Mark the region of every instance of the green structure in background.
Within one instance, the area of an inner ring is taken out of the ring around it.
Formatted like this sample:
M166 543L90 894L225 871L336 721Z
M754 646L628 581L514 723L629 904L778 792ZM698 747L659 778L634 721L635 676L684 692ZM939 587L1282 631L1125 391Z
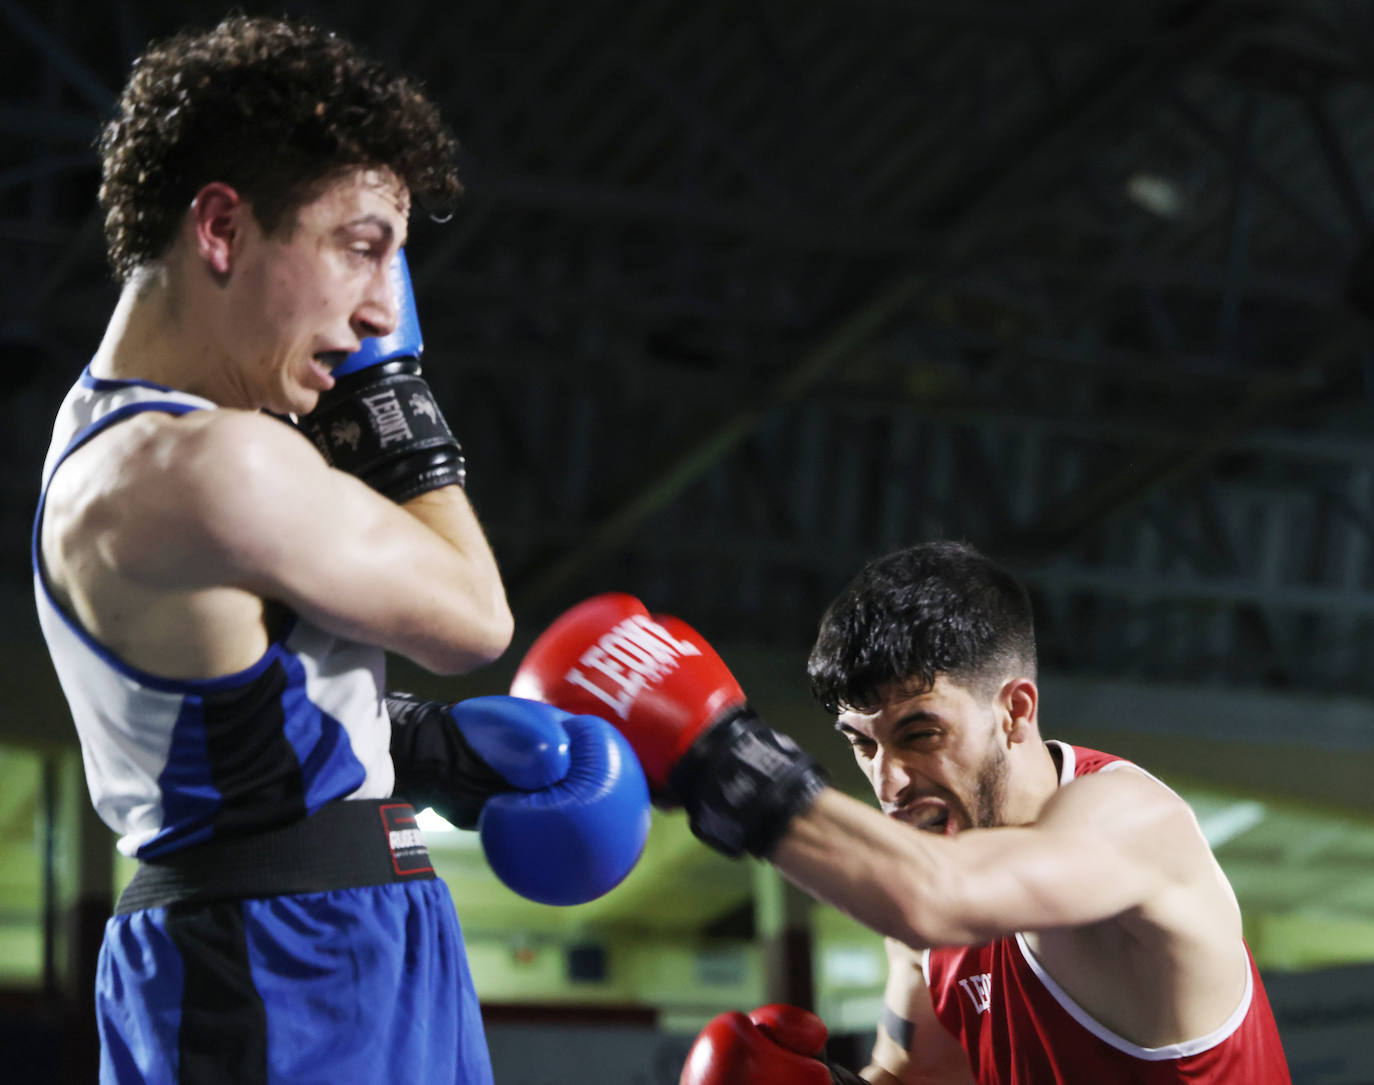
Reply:
M469 942L474 973L485 999L500 1002L642 1005L659 1010L660 1020L688 1027L727 1006L757 1003L766 991L765 941L704 935L720 918L755 906L760 932L769 925L768 886L759 887L757 864L724 861L694 840L680 815L656 813L645 857L626 881L602 899L572 908L549 908L517 898L489 873L473 835L435 826L427 833L438 870L451 886ZM1249 942L1262 969L1300 971L1374 961L1374 819L1186 785L1183 789L1241 901ZM49 754L0 746L0 988L41 990L47 969L59 978L63 967L64 910L76 896L80 875L73 839L89 822L76 750ZM818 906L808 909L817 1002L838 1028L870 1026L884 978L880 939L832 910ZM599 966L580 975L568 967L569 953L594 946ZM115 892L132 876L135 863L120 856L112 860ZM51 930L56 945L45 949L45 930ZM45 920L48 899L56 911Z

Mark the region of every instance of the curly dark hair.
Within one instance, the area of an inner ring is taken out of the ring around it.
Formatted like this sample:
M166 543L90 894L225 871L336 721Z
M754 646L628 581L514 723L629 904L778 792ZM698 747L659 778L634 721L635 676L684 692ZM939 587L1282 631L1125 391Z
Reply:
M823 616L807 668L813 694L832 715L844 710L875 711L894 690L911 697L929 690L941 673L981 696L991 696L1012 671L1035 678L1036 652L1031 604L1026 590L1014 576L965 543L937 541L910 546L868 563L832 603Z
M294 222L294 212L339 175L355 168L389 167L431 215L449 211L461 192L456 165L457 142L440 118L437 108L412 81L369 59L341 37L300 21L235 15L204 32L188 30L152 46L136 61L115 115L103 128L98 143L102 161L101 204L109 259L120 279L166 252L194 195L208 182L223 181L240 191L268 235Z

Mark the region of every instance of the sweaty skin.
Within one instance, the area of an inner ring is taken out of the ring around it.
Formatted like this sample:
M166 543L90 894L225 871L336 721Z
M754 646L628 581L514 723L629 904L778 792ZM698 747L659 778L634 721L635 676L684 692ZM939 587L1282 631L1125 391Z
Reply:
M333 381L328 370L369 336L388 334L398 319L386 268L405 240L409 195L390 172L358 170L335 179L299 211L295 224L265 236L246 201L220 182L202 188L167 259L129 281L90 369L94 377L151 381L205 397L223 408L181 415L146 412L97 436L67 459L49 488L40 539L44 567L57 599L94 637L131 665L168 678L211 678L243 670L263 655L284 606L329 632L402 654L438 673L462 672L497 658L510 641L512 621L498 569L462 488L447 486L398 507L349 475L330 469L305 438L260 410L308 412Z
M1022 931L1042 965L1067 993L1103 1025L1141 1047L1159 1047L1206 1034L1225 1022L1243 998L1248 970L1238 905L1190 810L1176 794L1133 767L1086 776L1060 787L1056 762L1037 731L1037 687L1028 679L1010 679L988 703L940 675L931 691L912 697L894 696L874 714L844 713L837 722L890 817L829 788L809 811L795 819L772 860L784 874L804 889L888 937L887 1007L915 1025L914 1051L905 1051L881 1030L865 1080L875 1082L966 1084L970 1071L958 1045L936 1020L919 963L920 950L937 945L974 945ZM972 814L996 763L1003 762L996 817L980 823Z

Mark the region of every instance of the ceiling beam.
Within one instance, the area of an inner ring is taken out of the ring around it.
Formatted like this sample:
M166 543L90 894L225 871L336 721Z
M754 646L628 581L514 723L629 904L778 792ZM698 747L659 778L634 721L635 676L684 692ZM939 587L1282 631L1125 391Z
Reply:
M789 402L873 338L891 318L927 289L926 277L902 273L881 288L799 361L792 373L775 383L761 401L728 417L727 421L695 444L590 530L586 540L570 553L524 575L514 595L516 613L545 604L561 595L590 563L625 543L643 521L729 454L758 427L767 412ZM932 211L942 228L941 249L951 257L987 222L997 218L1026 177L1049 160L1062 156L1073 142L1114 112L1134 103L1146 90L1217 45L1227 24L1221 13L1229 6L1220 0L1193 4L1189 17L1127 65L1114 63L1062 109L1056 109L992 169L953 187Z

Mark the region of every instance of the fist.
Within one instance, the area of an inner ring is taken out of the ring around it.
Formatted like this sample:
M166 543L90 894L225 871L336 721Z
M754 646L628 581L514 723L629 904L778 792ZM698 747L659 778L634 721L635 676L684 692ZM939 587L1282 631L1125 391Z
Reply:
M623 593L607 593L587 600L564 613L535 641L518 669L511 687L512 696L543 701L572 713L597 715L613 723L629 740L639 758L652 789L660 795L667 791L669 773L698 736L727 712L746 703L743 691L710 645L680 619L652 615L638 599Z
M504 884L525 898L551 905L581 904L605 894L625 878L641 856L651 824L647 782L626 740L611 726L597 717L570 715L540 703L496 696L461 701L449 710L471 744L512 786L487 798L480 812L479 830L484 852L494 873Z
M690 1050L678 1085L834 1085L830 1067L820 1059L828 1031L818 1016L797 1007L773 1004L757 1009L747 1016L737 1011L718 1015L704 1028Z

